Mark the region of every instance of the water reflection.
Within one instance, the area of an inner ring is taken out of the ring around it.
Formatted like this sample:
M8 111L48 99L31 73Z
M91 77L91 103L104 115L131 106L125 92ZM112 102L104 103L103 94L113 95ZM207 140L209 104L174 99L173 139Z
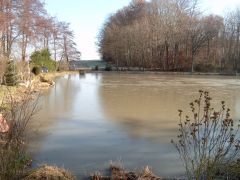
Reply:
M162 142L169 142L171 138L176 135L176 126L178 119L177 109L183 109L188 114L190 114L189 103L198 97L198 90L202 89L210 91L213 98L213 106L219 109L221 100L225 100L232 111L232 115L235 119L240 118L239 110L240 102L240 93L238 90L240 83L238 79L226 78L222 81L222 77L214 77L210 78L202 77L188 77L184 76L180 77L170 76L148 75L113 75L103 75L102 85L100 91L100 95L105 114L113 121L119 124L123 129L127 133L131 136L140 138L145 137Z
M71 82L76 81L76 77L70 75L66 75L66 76L57 79L57 82L55 86L48 91L50 92L45 92L41 98L40 97L39 106L41 107L40 111L37 115L36 120L35 120L31 122L38 130L44 128L49 128L53 122L54 123L55 123L55 119L59 117L67 117L71 115L73 106L72 101L77 95L77 94L81 92L81 88L76 84L78 83L73 83Z
M42 100L43 107L36 121L32 124L32 128L38 130L39 134L32 141L30 150L35 156L36 162L43 162L66 167L74 171L76 175L84 175L107 167L110 160L122 159L126 167L133 169L148 165L152 166L155 171L162 176L176 176L184 172L178 159L177 153L170 143L171 139L176 136L176 131L178 120L177 109L189 110L189 102L198 96L198 90L201 89L209 90L213 97L216 107L221 100L226 100L227 104L232 110L232 114L235 119L240 118L240 94L239 90L240 82L238 78L224 77L182 76L170 76L138 74L110 74L86 74L85 76L73 75L62 77L58 79L55 87L45 94Z

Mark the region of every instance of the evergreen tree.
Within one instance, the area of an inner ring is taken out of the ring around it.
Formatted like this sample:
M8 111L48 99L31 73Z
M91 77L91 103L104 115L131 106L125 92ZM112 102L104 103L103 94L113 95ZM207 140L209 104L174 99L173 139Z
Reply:
M32 54L30 58L31 58L31 62L30 63L32 67L47 67L49 71L56 71L56 67L57 63L53 60L51 59L51 55L48 49L43 49L39 51L36 51Z
M4 75L5 81L5 85L10 86L14 86L18 84L18 76L16 66L14 61L13 60L9 60L7 63L7 65L6 70Z

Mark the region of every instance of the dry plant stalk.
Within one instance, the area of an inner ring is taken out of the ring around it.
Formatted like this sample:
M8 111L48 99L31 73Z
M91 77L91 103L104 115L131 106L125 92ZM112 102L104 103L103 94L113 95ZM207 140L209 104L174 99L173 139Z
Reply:
M236 160L239 154L240 142L238 138L239 125L235 125L234 120L230 118L230 109L226 108L225 102L223 100L221 103L221 108L218 112L211 106L211 102L212 98L209 96L209 92L200 90L199 93L199 98L190 104L192 115L191 117L187 116L183 119L183 111L179 109L179 120L180 118L178 141L176 142L172 140L172 142L175 146L179 153L181 160L182 160L186 170L186 174L188 179L214 179L220 166L224 166L225 167Z
M142 171L138 172L126 171L121 163L117 162L118 163L111 163L110 166L110 176L105 176L100 173L101 172L96 172L92 175L91 176L91 180L157 180L164 179L157 176L152 172L148 166L145 167Z
M68 171L64 169L53 166L43 165L37 169L30 172L28 176L23 179L26 180L44 180L42 179L51 180L76 180L76 178Z
M13 95L10 90L6 93L5 98L2 103L0 107L1 107L0 112L6 120L9 126L10 127L8 131L4 133L0 133L0 179L7 179L5 180L12 179L10 180L18 179L22 176L26 169L29 164L30 160L26 152L25 145L24 140L25 142L25 135L27 126L29 122L33 117L36 113L37 110L38 96L33 97L31 89L30 88L24 92L26 93L21 93L21 101L15 99L17 95Z

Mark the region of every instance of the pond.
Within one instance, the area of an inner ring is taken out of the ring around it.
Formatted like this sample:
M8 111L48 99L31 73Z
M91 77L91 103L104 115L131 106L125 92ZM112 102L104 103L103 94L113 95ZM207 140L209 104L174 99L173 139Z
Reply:
M189 114L190 110L189 103L198 97L198 89L208 90L213 100L213 106L219 109L221 100L225 100L227 105L231 110L231 114L234 119L240 119L240 80L236 77L212 76L180 76L153 74L89 73L84 76L76 75L67 75L56 79L56 86L52 88L41 97L40 101L41 109L30 126L33 133L30 143L29 150L33 155L35 161L35 165L45 163L66 168L72 171L78 178L86 176L95 171L102 171L108 168L110 161L122 162L125 168L132 170L138 170L148 165L152 168L155 173L164 177L178 177L184 174L184 170L175 147L169 142L177 136L178 130L178 108Z

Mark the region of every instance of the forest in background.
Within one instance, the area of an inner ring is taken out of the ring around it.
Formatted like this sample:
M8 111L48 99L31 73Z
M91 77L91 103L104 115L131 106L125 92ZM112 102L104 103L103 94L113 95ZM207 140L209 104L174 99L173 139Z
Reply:
M236 8L236 10L227 13L224 17L212 14L207 15L203 13L199 6L198 0L152 0L148 2L144 0L133 0L129 5L121 9L109 16L98 36L98 41L99 51L103 59L117 67L136 67L142 69L166 71L190 71L227 72L236 73L240 71L240 46L239 42L240 34L240 10Z

